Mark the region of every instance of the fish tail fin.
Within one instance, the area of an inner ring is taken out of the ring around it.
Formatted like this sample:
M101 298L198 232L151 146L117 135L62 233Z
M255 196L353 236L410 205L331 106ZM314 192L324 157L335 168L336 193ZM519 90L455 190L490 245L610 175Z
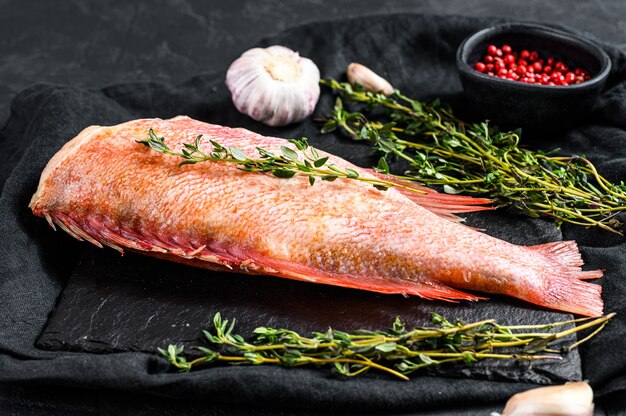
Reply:
M600 278L603 274L603 270L582 271L583 261L575 241L559 241L529 247L530 249L539 253L554 263L554 268L546 271L546 287L541 297L542 301L537 303L548 307L586 316L600 316L603 312L602 289L600 285L587 282L583 280Z
M491 210L495 209L492 199L479 198L463 195L457 195L441 193L431 188L419 185L412 181L397 178L393 176L379 173L372 169L368 169L370 173L379 178L397 185L395 189L415 203L445 219L455 222L459 222L463 220L454 214L480 211Z
M528 247L541 254L545 257L561 266L562 272L564 276L573 279L583 280L599 278L603 276L603 270L599 270L583 271L580 266L584 264L581 254L575 241L559 241Z
M601 294L603 289L600 285L566 277L558 276L551 276L547 278L547 287L542 297L542 301L537 303L543 306L568 312L585 316L602 316L604 306Z

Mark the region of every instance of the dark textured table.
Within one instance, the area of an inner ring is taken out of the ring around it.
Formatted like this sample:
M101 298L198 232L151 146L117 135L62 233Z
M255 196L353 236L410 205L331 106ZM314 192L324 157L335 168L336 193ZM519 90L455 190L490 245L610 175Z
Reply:
M126 2L114 0L100 3L35 1L27 2L0 0L0 126L10 113L10 101L23 88L39 82L61 83L87 88L96 88L129 81L159 81L176 84L195 75L222 70L234 59L264 36L306 22L375 14L403 12L477 16L497 16L562 24L585 32L588 36L609 42L626 51L626 3L621 1L554 1L528 0L522 3L498 4L484 0L424 1L420 2L400 1L391 3L368 0L330 1L253 2L231 1L220 4L197 1ZM233 408L221 409L202 402L185 402L128 393L81 391L49 387L0 385L0 414L30 415L103 414L254 414L277 414L276 410ZM7 143L0 130L0 187L21 156L27 143ZM474 408L470 409L450 409L444 412L426 412L422 414L487 414L496 408Z

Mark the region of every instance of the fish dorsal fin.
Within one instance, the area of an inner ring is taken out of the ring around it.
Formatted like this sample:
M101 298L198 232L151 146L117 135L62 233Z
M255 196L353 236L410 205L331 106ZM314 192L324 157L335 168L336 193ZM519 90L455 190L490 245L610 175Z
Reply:
M433 189L419 185L414 182L379 173L372 169L368 169L368 172L379 178L402 186L395 189L418 205L432 212L445 219L455 222L459 222L463 219L454 214L480 211L491 210L495 209L491 200L483 198L477 198L469 196L440 193ZM405 188L407 187L423 192L414 192Z

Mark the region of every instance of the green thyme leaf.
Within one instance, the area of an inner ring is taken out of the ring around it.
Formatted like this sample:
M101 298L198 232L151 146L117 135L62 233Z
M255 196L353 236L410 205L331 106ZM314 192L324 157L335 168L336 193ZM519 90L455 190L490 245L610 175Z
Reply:
M385 157L381 157L378 162L376 169L379 173L388 174L389 174L389 167Z
M272 173L275 176L279 178L285 178L283 179L291 178L296 175L296 172L295 171L285 170L273 170Z
M281 146L281 148L280 148L282 153L287 159L294 160L298 160L298 156L297 152L296 152L290 148L285 146Z
M352 178L354 179L359 177L359 173L351 169L347 168L345 170L348 174L348 178Z
M316 168L320 168L321 167L328 161L329 157L328 156L324 156L326 157L319 158L314 161L314 165Z
M239 149L234 147L230 147L229 150L230 153L235 160L244 162L248 160L247 156L244 152Z

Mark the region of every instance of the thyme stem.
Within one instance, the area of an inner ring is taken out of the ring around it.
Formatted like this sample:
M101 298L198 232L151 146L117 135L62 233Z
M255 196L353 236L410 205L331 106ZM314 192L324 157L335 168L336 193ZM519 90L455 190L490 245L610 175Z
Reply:
M502 132L486 123L467 124L455 117L450 110L436 100L431 103L414 100L396 91L390 96L366 91L359 87L329 79L320 81L338 94L335 106L322 127L322 132L329 132L338 128L344 130L353 140L365 140L371 142L373 149L384 157L402 158L409 163L411 169L400 176L431 185L443 185L446 192L482 194L494 199L502 206L510 206L532 217L544 216L553 218L557 225L567 222L572 224L597 227L619 234L621 224L615 217L616 213L626 212L626 185L622 182L613 184L599 174L594 165L583 156L565 157L519 147L520 132ZM353 103L357 111L349 111L344 105L344 101ZM363 112L371 112L373 119L368 119ZM385 110L382 114L375 109Z
M615 314L589 319L578 319L539 325L511 326L499 325L494 320L466 323L459 321L453 323L440 315L432 313L433 322L439 327L420 327L407 331L404 324L397 317L389 331L357 331L353 334L330 329L324 332L314 332L311 337L304 337L292 330L263 327L256 328L250 341L233 332L235 322L222 319L218 312L213 319L213 331L203 331L208 347L201 346L195 347L203 356L189 360L183 353L183 347L172 345L158 351L175 367L182 371L189 371L199 366L221 363L280 365L290 367L309 365L330 366L339 373L346 376L355 376L372 369L384 372L403 380L408 380L408 375L422 368L454 362L462 361L469 365L477 361L487 359L531 361L561 358L565 354L598 334ZM550 344L562 338L586 330L593 330L590 334L580 340L560 349L550 348ZM542 329L546 332L516 332L525 329ZM554 327L573 326L558 332L551 332Z
M354 180L369 184L382 191L395 187L419 194L425 194L426 191L410 185L397 183L379 178L362 176L356 170L348 168L341 168L328 161L330 156L320 156L316 149L309 146L307 138L288 141L295 145L300 154L288 146L281 146L281 155L276 155L265 149L257 147L260 158L250 158L240 149L233 147L227 148L211 139L212 151L207 154L200 147L201 134L197 136L194 143L183 143L183 149L179 152L170 149L163 137L158 137L154 131L150 128L147 140L136 141L160 153L178 157L183 159L179 166L210 161L232 163L240 166L241 171L265 172L281 178L290 178L296 175L308 176L310 185L314 184L317 178L323 181L333 181L339 178Z

